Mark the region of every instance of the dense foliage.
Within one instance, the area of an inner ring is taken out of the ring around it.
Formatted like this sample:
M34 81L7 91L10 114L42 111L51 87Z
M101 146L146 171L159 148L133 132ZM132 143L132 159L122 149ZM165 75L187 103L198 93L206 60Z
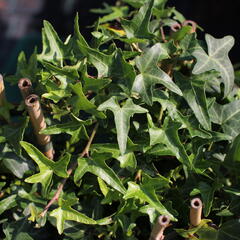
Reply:
M51 135L55 151L54 162L46 158L37 148L23 103L16 106L6 103L0 108L1 120L0 132L1 188L0 204L1 222L3 229L3 238L7 240L58 239L70 240L79 239L148 239L152 225L160 214L164 214L170 217L173 225L166 230L167 239L181 239L180 235L186 238L206 240L225 240L240 239L239 202L240 191L239 187L240 157L239 150L240 136L240 92L228 54L235 40L230 36L217 39L207 33L204 40L198 40L192 24L183 24L185 19L177 10L166 6L167 0L124 0L120 5L91 10L99 14L105 14L93 25L92 40L87 42L80 33L77 15L74 24L74 33L63 42L59 37L50 23L45 20L42 35L43 46L40 54L36 50L28 61L23 52L19 55L16 75L4 78L13 84L23 77L27 77L33 82L34 90L41 98L41 102L48 125L42 133ZM189 201L194 196L200 196L203 202L205 218L198 227L188 230ZM61 184L63 188L56 201L44 210L45 206L51 200ZM194 237L191 233L198 233Z

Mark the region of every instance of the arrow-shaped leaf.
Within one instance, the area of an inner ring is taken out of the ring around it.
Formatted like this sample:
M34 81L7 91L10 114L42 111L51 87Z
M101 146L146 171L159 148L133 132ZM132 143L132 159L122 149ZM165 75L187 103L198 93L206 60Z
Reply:
M126 149L128 133L130 128L130 119L134 114L139 113L144 113L148 112L147 110L137 105L135 105L131 99L128 99L125 104L121 108L119 105L117 101L116 97L113 97L108 100L100 105L97 109L101 111L108 110L113 111L115 123L117 131L117 136L119 148L121 152L122 156L125 153Z
M234 44L234 38L231 36L227 36L221 39L217 39L206 33L205 38L207 43L208 49L208 54L201 48L198 49L193 52L193 56L196 57L197 61L196 65L195 65L193 70L193 74L199 74L213 69L217 71L221 74L222 80L224 84L225 88L224 89L224 97L225 97L229 94L232 89L234 82L234 72L233 67L230 60L228 56L228 53L233 46Z
M69 162L71 157L71 155L67 153L67 154L62 157L59 161L55 162L51 160L46 157L35 147L32 144L22 141L20 143L23 148L25 149L28 154L37 164L39 168L40 172L24 180L27 182L32 183L41 183L43 187L43 193L47 193L48 188L50 185L53 173L54 173L60 177L64 178L68 177L67 168Z
M64 229L64 222L68 220L71 221L75 221L81 223L90 225L97 224L97 222L91 218L81 213L74 209L69 205L62 200L63 202L63 204L56 209L53 210L49 215L55 218L56 218L57 224L56 222L58 233L61 234L62 234Z

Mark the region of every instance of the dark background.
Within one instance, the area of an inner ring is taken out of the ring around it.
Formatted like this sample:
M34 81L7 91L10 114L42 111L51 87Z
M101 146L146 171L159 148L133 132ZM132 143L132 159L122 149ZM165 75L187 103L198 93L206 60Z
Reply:
M42 26L42 20L45 19L51 22L61 37L64 37L73 32L73 23L76 12L79 12L80 24L80 28L83 35L88 39L90 36L91 29L87 26L91 26L99 15L90 12L90 8L100 8L104 2L114 5L117 0L76 0L74 7L70 12L64 14L63 4L65 0L46 0L42 10L34 16L31 28L39 37L29 43L20 44L16 40L6 39L1 38L0 61L0 72L10 74L14 73L16 64L17 55L22 50L26 51L28 56L33 50L34 45L38 45L41 46L41 38L40 34ZM218 38L228 35L234 35L236 44L230 53L230 57L233 63L240 62L240 25L239 27L240 19L240 0L170 0L168 2L168 6L175 6L177 10L181 12L186 18L196 22L208 33ZM200 33L199 37L204 39L204 33ZM11 59L6 63L7 57Z
M233 62L240 62L240 0L169 0L168 3L169 6L175 6L178 11L179 11L188 19L194 20L196 22L208 33L214 36L220 38L227 35L234 35L236 44L230 54L230 56ZM106 2L110 4L114 4L117 1L113 0L107 0L103 1L99 0L93 0L83 1L79 0L79 3L76 4L76 8L79 13L81 31L85 36L89 36L90 29L86 29L86 26L92 25L93 21L97 19L97 14L89 13L89 9L101 7L103 2ZM63 31L62 24L62 20L56 7L56 1L52 0L51 1L47 1L46 6L47 9L52 9L52 11L46 11L43 15L45 19L49 19L52 23L56 24L58 31L66 34L67 30L71 32L71 29L67 29ZM71 27L75 13L64 21L69 25L65 28ZM199 36L204 38L203 34Z

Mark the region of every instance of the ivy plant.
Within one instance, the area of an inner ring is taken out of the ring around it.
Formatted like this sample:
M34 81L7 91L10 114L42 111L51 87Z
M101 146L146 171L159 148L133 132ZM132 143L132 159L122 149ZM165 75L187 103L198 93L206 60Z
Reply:
M173 7L167 7L167 0L123 0L115 6L104 5L105 9L92 9L96 14L103 14L94 25L91 39L86 40L79 29L78 15L76 15L72 34L62 40L50 23L44 20L42 34L42 50L35 50L28 61L23 52L19 55L16 74L12 76L5 76L5 80L15 85L20 78L29 78L33 84L34 92L40 96L41 103L48 126L41 133L51 135L55 152L55 159L51 160L44 156L36 144L27 113L22 102L17 106L6 103L1 108L0 144L1 152L0 212L3 232L1 239L15 239L42 240L51 238L67 240L84 239L148 239L153 225L159 215L166 215L170 217L172 225L165 233L167 239L198 239L205 240L240 239L239 204L240 191L239 187L240 159L239 147L240 141L240 102L239 81L235 81L234 69L228 55L234 43L233 37L228 36L218 39L206 33L205 39L198 39L197 32L203 31L196 23L197 33L192 21L188 21ZM199 226L189 229L189 201L195 196L199 196L204 203L203 220Z

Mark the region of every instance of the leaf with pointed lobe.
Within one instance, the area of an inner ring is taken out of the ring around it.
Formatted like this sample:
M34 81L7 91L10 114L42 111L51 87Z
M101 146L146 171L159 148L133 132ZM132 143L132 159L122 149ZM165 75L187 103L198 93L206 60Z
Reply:
M113 97L101 104L98 108L99 111L103 111L108 110L112 111L114 115L114 119L117 131L117 136L119 148L122 155L126 152L127 140L128 134L130 127L130 119L134 114L141 113L145 113L148 111L147 110L133 103L132 99L127 99L127 100L123 106L124 107L120 107L116 98L117 97Z
M64 45L63 43L56 32L53 27L49 22L45 20L43 23L44 25L44 27L42 31L42 36L43 46L42 53L38 55L38 59L39 61L43 61L50 62L56 65L61 67L63 66L64 54Z
M198 74L215 69L214 70L218 71L221 75L222 81L224 84L224 97L226 97L231 91L233 87L234 81L234 72L233 67L230 60L228 56L228 52L230 51L234 44L234 38L231 36L226 36L220 39L217 39L206 33L205 38L207 43L208 49L208 54L201 48L194 51L193 55L197 60L193 70L193 74Z
M67 221L74 221L85 224L92 225L97 224L97 222L91 218L80 212L74 209L70 206L70 203L66 204L68 203L63 202L63 204L56 209L55 208L52 212L51 210L50 216L56 218L56 222L57 228L59 234L62 234L64 229L64 222Z

